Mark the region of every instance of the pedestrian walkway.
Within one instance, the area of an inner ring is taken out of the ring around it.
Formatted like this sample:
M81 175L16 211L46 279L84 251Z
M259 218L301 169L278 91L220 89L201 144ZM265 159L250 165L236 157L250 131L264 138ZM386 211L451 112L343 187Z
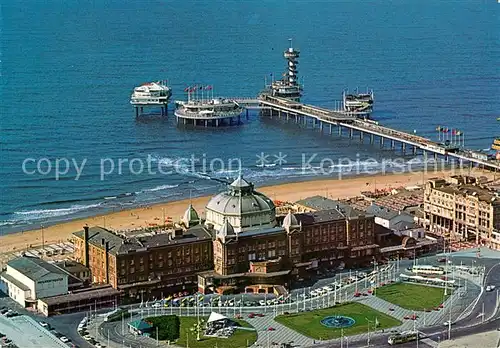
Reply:
M313 343L313 339L305 336L275 321L273 315L269 315L262 317L257 317L246 320L258 331L258 337L256 342L253 347L271 347L273 342L282 343L293 342L295 346L309 346ZM270 331L269 328L275 329Z

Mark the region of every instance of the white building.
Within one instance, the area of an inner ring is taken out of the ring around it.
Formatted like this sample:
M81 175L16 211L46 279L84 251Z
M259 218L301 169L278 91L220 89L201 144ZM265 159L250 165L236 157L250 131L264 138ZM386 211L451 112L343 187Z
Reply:
M24 307L36 307L36 303L37 299L60 295L68 293L68 275L63 271L57 267L39 258L27 256L22 256L8 262L6 271L0 274L0 290Z

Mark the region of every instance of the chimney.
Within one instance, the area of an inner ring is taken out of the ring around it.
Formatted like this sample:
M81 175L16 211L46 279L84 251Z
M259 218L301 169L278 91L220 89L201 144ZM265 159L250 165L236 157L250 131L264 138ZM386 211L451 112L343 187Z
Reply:
M89 229L88 225L86 225L82 228L84 228L84 249L83 262L84 266L88 268L89 266Z
M109 284L109 245L109 241L106 241L105 244L105 261L104 265L105 271L105 283L108 284Z

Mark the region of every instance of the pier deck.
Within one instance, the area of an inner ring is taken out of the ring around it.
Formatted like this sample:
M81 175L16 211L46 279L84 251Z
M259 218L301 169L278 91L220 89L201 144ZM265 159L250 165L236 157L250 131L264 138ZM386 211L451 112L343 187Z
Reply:
M414 154L420 149L426 160L428 153L432 153L436 157L439 155L444 156L447 161L449 157L455 158L461 163L465 161L483 166L487 169L498 171L500 170L500 160L486 160L472 157L467 149L459 149L455 147L449 147L421 136L383 126L371 121L362 120L353 115L306 104L288 99L271 96L267 94L262 94L257 98L231 98L239 104L248 109L253 109L257 108L270 111L271 116L277 111L278 117L295 118L296 122L302 121L306 122L309 118L323 130L324 125L328 125L332 134L332 125L337 127L340 135L343 127L349 130L349 135L352 139L354 131L358 131L361 141L365 134L370 136L370 143L373 143L375 136L379 138L382 147L385 139L391 141L391 148L394 148L396 142L401 144L401 147L404 153L407 145L413 147Z

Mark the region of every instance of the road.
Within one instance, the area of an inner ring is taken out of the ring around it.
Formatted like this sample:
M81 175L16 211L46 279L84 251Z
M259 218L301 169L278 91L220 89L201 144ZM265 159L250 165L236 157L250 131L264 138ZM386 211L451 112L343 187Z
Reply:
M442 324L419 329L427 337L419 342L420 347L436 347L440 341L448 339L450 334L451 339L489 331L495 330L500 328L500 318L498 315L498 294L496 290L491 292L483 291L477 300L469 315L453 324L449 333L449 327ZM481 259L480 264L485 266L486 273L485 274L484 285L494 285L497 289L500 285L500 264L498 259ZM387 344L388 333L384 335L378 335L370 338L370 346L375 347L393 347ZM471 257L452 257L453 264L458 265L461 263L471 265ZM357 340L355 341L349 341L349 347L367 347L367 340ZM315 347L341 347L340 342L330 342L328 343L315 345ZM415 347L417 342L410 342L405 344L399 344L398 347ZM428 264L434 263L428 260ZM484 309L484 320L483 317L483 307Z
M497 291L491 292L482 292L481 296L468 315L451 327L451 337L457 337L473 333L487 331L497 328L498 324L494 318L498 308ZM275 309L279 313L286 311L292 312L298 309L303 310L304 304L306 309L322 307L333 304L333 296L330 302L326 301L326 297L311 299L304 301L300 299L299 295L325 285L340 277L345 278L350 272L346 272L333 278L320 280L310 288L291 291L291 299L299 299L295 303L277 306L255 307L244 307L237 309L233 307L222 307L213 309L231 316L240 311L243 315L253 312L266 312L266 321L271 318ZM29 315L39 321L42 320L47 322L59 332L71 339L78 346L86 348L91 346L76 333L76 326L87 313L66 314L47 318L38 316L21 308L10 299L0 298L0 304L6 300L8 307L13 308L20 313ZM500 288L500 271L498 260L492 259L479 259L477 263L486 266L486 284ZM116 323L103 325L100 332L101 342L106 344L109 329L109 339L123 344L121 320ZM441 324L431 327L425 327L421 331L427 334L435 342L447 337L447 329ZM430 264L437 263L436 257L431 256L417 260L403 260L399 262L400 271L416 262L420 264ZM370 340L371 346L382 347L387 345L387 335L374 335ZM125 346L146 347L150 346L145 339L137 340L130 336L130 341L126 338ZM455 265L471 265L471 257L453 257L452 260ZM366 347L366 340L349 341L349 347ZM319 347L329 347L340 346L340 342L315 344ZM452 314L456 318L465 308L465 304L455 306L458 312ZM194 311L193 306L180 309L174 309L174 313L181 309L183 315L188 314L187 311ZM365 287L362 280L358 285L359 291L363 291ZM471 287L467 292L476 293L480 292ZM354 291L354 284L349 287L350 294ZM205 315L209 315L210 308L205 308ZM97 336L95 331L90 331L91 336ZM465 298L463 302L470 302L471 298ZM479 327L467 327L476 324L482 325ZM137 309L138 305L126 306ZM150 309L150 315L154 315L154 310ZM342 300L347 300L344 293ZM393 270L392 277L397 274ZM484 305L484 320L482 315ZM166 309L167 314L172 310ZM240 299L240 294L235 297Z

